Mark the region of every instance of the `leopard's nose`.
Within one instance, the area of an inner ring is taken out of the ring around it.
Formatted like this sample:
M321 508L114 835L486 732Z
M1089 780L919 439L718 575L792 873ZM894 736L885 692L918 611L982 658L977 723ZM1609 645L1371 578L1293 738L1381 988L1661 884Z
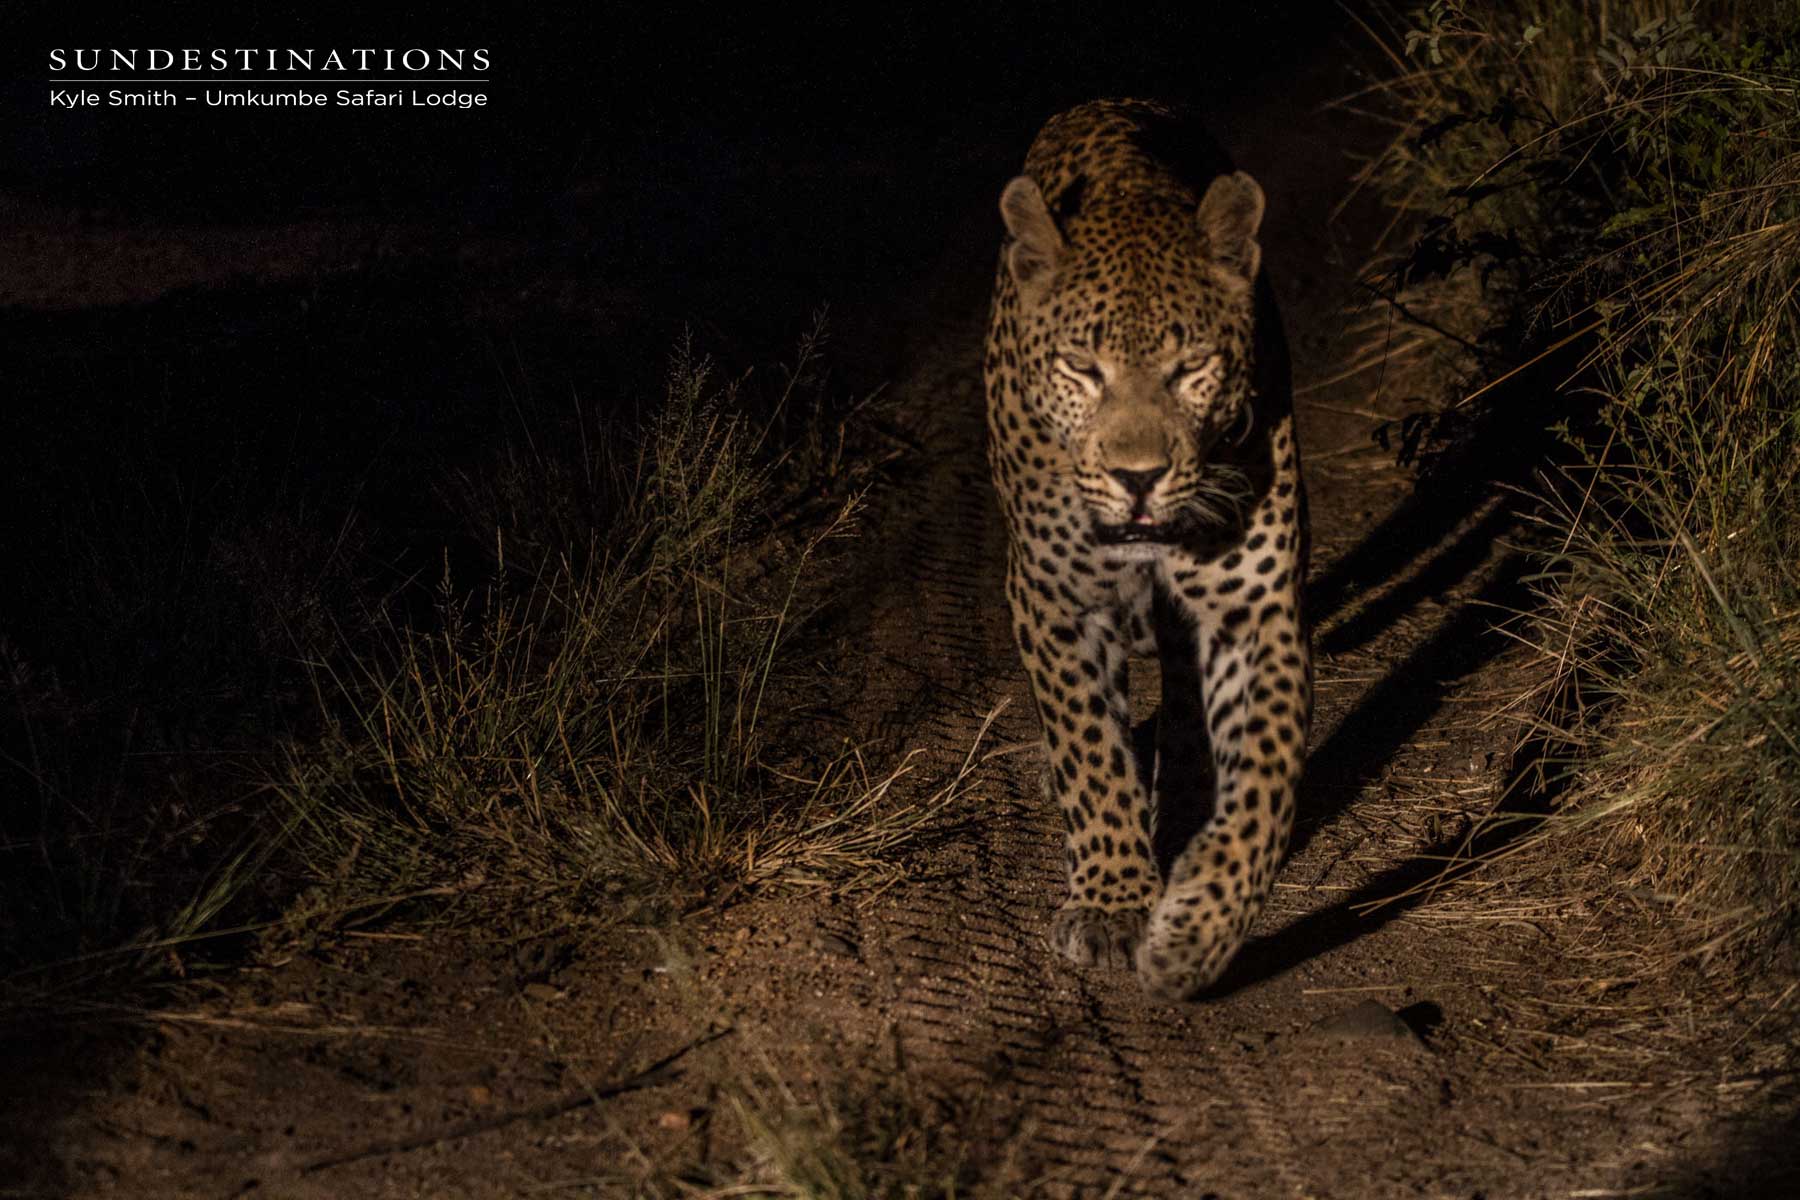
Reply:
M1111 469L1109 473L1120 482L1130 496L1136 501L1146 499L1159 480L1167 473L1168 468L1163 466L1138 470L1119 468Z

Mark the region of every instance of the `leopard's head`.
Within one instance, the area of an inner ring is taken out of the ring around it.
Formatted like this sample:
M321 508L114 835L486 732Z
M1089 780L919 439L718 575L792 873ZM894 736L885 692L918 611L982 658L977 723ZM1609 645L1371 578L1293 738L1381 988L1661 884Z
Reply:
M1236 519L1249 492L1247 475L1231 458L1253 423L1252 343L1263 192L1248 174L1237 172L1214 179L1199 205L1151 190L1085 197L1076 214L1054 217L1037 183L1023 175L1010 182L1000 203L1010 237L1004 261L1016 290L1022 328L1023 401L1059 440L1101 542L1151 548Z

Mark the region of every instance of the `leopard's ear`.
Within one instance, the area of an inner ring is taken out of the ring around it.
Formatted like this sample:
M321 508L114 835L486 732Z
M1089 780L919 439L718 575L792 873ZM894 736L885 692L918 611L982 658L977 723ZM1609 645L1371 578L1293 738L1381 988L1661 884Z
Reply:
M1256 238L1264 212L1264 192L1249 174L1238 171L1213 180L1200 204L1197 219L1206 238L1212 258L1232 273L1248 282L1253 282L1260 267L1260 246Z
M1028 176L1019 176L1010 181L1002 193L1000 207L1002 216L1012 241L1006 253L1006 263L1023 296L1034 298L1049 283L1064 247L1064 241L1050 214L1038 185Z

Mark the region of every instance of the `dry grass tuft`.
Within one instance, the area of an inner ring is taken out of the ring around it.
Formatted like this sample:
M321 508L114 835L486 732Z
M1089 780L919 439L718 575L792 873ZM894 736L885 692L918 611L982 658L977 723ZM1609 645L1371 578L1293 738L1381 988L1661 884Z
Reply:
M776 1197L788 1200L873 1200L892 1196L931 1200L1016 1200L1053 1194L1051 1177L1027 1164L1021 1151L1030 1128L998 1110L1004 1103L930 1085L911 1072L896 1048L894 1063L860 1082L802 1083L764 1051L720 1081L721 1111L730 1118L720 1131L734 1150L674 1192L698 1200L722 1200L726 1197Z
M812 746L804 703L822 684L797 638L827 595L822 568L854 531L859 492L795 532L768 523L783 496L781 472L794 450L779 451L767 422L747 420L732 385L715 383L708 363L681 351L672 362L666 398L622 481L584 456L583 489L610 497L606 527L579 552L545 562L541 552L570 520L566 506L539 507L531 576L509 574L506 530L495 534L495 582L471 597L443 577L434 618L422 630L396 625L378 653L319 667L319 691L331 732L320 742L294 750L276 786L300 830L296 843L315 883L303 916L365 911L373 898L476 891L551 896L573 914L637 920L711 905L770 884L807 889L882 887L899 872L897 852L963 790L971 764L925 798L903 803L894 793L912 761L877 772L855 746Z

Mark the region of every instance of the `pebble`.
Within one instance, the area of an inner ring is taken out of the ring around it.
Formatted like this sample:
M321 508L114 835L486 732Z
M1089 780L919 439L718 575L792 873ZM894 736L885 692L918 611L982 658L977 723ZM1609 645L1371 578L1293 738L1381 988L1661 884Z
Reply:
M1418 1042L1417 1035L1410 1026L1393 1011L1378 1001L1369 998L1323 1020L1307 1031L1306 1037L1310 1040Z
M838 934L827 932L821 932L815 938L814 945L819 952L829 955L851 958L859 957L859 948L856 943Z

